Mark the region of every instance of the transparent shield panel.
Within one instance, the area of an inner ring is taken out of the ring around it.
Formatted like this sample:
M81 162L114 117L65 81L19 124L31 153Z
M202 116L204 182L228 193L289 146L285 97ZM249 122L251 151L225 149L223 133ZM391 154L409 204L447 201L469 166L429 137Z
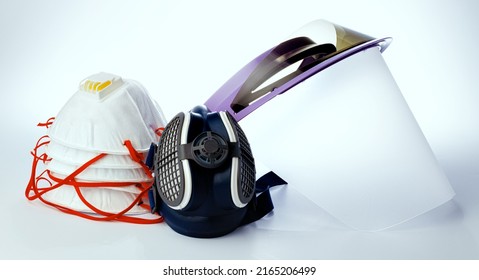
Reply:
M287 93L264 104L240 123L248 136L256 158L290 183L287 187L293 189L336 218L356 229L372 231L387 228L413 218L446 202L454 196L454 192L426 140L384 61L379 47L371 47L341 60L299 84ZM309 217L301 220L315 220L315 213ZM283 206L279 203L275 203L277 209ZM295 209L289 209L290 214Z
M286 197L293 195L296 205L304 198L353 228L364 230L379 230L403 222L443 204L454 196L454 192L435 157L382 57L382 53L390 43L390 38L377 39L321 19L305 25L296 32L251 61L221 87L205 104L212 111L227 110L239 122L248 135L255 157L288 182L288 187L295 191L283 191L283 201L288 201ZM316 211L311 211L311 217L305 218L318 219ZM275 209L283 207L279 201ZM288 214L294 213L294 209L289 209Z

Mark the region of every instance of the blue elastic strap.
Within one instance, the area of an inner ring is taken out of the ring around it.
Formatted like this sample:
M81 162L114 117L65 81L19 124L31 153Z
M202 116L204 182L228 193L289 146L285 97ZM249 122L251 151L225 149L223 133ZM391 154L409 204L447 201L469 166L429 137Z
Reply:
M145 164L151 169L149 170L153 170L154 160L154 156L156 152L158 146L154 143L151 143L149 151L147 157L145 161Z
M149 150L145 163L150 169L151 170L153 170L154 160L154 156L157 150L158 146L154 143L152 143ZM151 213L156 213L158 209L157 210L156 196L154 192L154 187L150 187L149 191L148 192L148 197L150 205ZM152 184L156 184L156 180L155 182Z
M241 225L245 225L256 221L260 219L273 210L274 208L269 189L272 187L287 184L287 182L280 177L274 172L270 171L261 177L256 181L256 185L255 190L258 195L251 200L247 207L248 207L247 211Z

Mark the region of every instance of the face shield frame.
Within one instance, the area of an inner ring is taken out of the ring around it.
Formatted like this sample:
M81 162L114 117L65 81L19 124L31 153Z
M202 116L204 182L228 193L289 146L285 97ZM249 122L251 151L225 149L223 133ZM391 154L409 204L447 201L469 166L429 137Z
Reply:
M214 111L224 110L229 112L238 122L273 98L286 92L298 84L346 58L364 50L374 47L379 47L380 51L384 52L393 40L390 36L378 39L323 20L318 20L305 25L293 34L289 39L258 56L239 71L209 98L205 103L209 110ZM325 30L330 35L325 38L321 35L314 36L317 32L310 30ZM298 66L287 74L280 74L288 68ZM282 75L282 77L270 82L276 75ZM315 37L323 37L315 40Z

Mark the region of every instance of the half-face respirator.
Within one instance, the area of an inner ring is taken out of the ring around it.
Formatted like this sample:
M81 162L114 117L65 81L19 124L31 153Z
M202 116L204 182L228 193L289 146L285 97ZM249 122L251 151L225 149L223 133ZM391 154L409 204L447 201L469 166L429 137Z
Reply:
M157 196L156 200L161 199L161 203L156 204L159 211L169 225L176 231L186 235L198 237L211 237L226 234L238 227L242 223L249 208L247 207L255 196L255 164L251 149L246 136L236 121L226 112L209 112L205 106L197 106L187 113L178 113L167 125L158 144L154 158L154 171L156 183L153 187Z

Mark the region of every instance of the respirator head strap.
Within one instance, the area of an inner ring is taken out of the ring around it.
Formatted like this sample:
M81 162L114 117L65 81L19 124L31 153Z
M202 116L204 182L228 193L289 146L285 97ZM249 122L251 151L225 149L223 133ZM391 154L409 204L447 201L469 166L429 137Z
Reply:
M262 218L269 213L274 209L274 207L270 192L271 187L283 185L287 184L287 182L275 173L271 171L260 177L256 182L255 191L257 195L250 201L248 205L248 209L242 221L241 225L245 225L256 221Z

